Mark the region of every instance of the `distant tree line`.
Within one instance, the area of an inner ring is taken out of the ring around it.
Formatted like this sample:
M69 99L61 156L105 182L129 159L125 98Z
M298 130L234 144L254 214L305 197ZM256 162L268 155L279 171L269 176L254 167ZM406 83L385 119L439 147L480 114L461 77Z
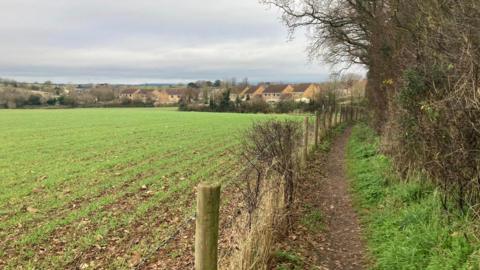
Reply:
M158 104L150 97L146 97L142 99L133 99L120 96L120 92L132 86L125 85L91 84L75 85L55 84L50 81L39 83L32 83L18 82L14 80L0 78L0 108L22 108L45 107L142 107L165 106L174 106L178 104ZM237 83L235 78L220 80L218 79L214 81L202 80L191 82L185 85L180 84L174 86L183 87L202 93L202 96L209 96L209 92L213 89L227 88L232 86L248 83L247 77L239 84ZM215 106L215 110L230 111L230 104L223 103L223 105ZM182 99L190 103L192 99L199 99L188 94ZM140 85L133 87L138 87L144 89L152 89L150 85L144 85L144 88Z
M249 98L242 100L239 96L233 102L230 97L231 94L229 90L228 90L221 93L220 98L210 97L207 103L192 103L182 99L179 103L179 111L186 111L217 112L255 113L289 113L297 111L300 112L313 112L327 108L335 107L338 103L337 97L333 91L328 91L318 94L310 102L296 101L290 99L280 100L279 102L269 103L261 98Z
M4 80L0 79L0 108L22 108L45 107L50 107L54 106L59 107L151 107L155 104L150 100L143 101L137 100L123 99L119 98L119 93L123 88L112 86L101 85L80 90L76 89L72 86L62 86L54 85L48 81L42 84L36 84L20 83L13 80Z

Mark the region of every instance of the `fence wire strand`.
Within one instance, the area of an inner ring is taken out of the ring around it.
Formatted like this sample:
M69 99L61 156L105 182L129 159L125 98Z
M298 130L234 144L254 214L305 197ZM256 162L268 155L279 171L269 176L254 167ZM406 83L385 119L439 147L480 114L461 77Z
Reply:
M132 268L134 269L142 269L150 262L151 258L163 248L167 246L170 242L176 238L179 234L196 220L196 212L187 217L175 231L160 242L156 245L154 245L146 255L142 257L139 263ZM233 179L237 179L247 170L253 167L252 163L258 162L261 155L265 153L276 141L272 141L258 154L250 161L250 165L244 165L233 177ZM228 223L224 224L223 228L231 228L241 214L241 211L236 211ZM314 126L310 124L310 119L311 115L307 116L308 118L308 128L307 132L309 139L310 145L313 140L310 140ZM323 115L323 118L327 117L326 111L324 111L319 115ZM319 121L318 128L323 130L325 127L321 126ZM330 125L326 128L329 130L335 127ZM300 146L305 147L302 139L300 144ZM316 117L317 116L313 115L314 121L316 121ZM225 255L219 258L222 259L226 256ZM341 121L338 124L342 123L342 119Z

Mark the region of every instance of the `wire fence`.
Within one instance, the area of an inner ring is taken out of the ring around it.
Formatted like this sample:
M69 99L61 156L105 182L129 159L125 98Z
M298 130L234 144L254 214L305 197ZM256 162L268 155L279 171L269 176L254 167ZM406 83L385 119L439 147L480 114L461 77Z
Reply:
M298 145L302 148L298 150L299 155L304 150L308 153L309 147L317 142L321 144L321 139L325 137L333 129L341 123L357 121L365 117L365 110L358 106L341 106L334 108L327 108L320 111L316 114L305 116L305 121L301 131L306 135ZM190 214L179 224L175 230L161 241L151 247L148 252L142 258L134 267L134 269L143 269L150 263L153 257L157 254L179 235L195 222L196 218L196 212ZM246 170L251 169L252 162L257 162L262 154L276 142L272 140L259 154L252 158L248 165L244 165L231 177L235 182ZM222 229L228 229L233 227L242 213L242 211L236 211L227 222L222 224ZM221 259L225 258L226 254L222 255ZM313 118L313 125L311 120ZM304 159L305 157L300 158Z
M160 242L152 247L147 254L144 255L138 264L134 266L134 269L143 269L149 262L152 257L156 254L163 248L165 247L173 240L183 231L196 220L196 213L194 213L185 218L183 222L178 226L176 230L165 238ZM237 218L241 215L241 211L237 211L233 217L227 224L224 224L225 227L230 227L236 222ZM233 179L238 179L244 171L248 169L247 165L242 167L233 177ZM258 161L260 154L253 158L256 161ZM269 146L273 145L274 142L270 142ZM264 153L268 148L268 147L263 150Z

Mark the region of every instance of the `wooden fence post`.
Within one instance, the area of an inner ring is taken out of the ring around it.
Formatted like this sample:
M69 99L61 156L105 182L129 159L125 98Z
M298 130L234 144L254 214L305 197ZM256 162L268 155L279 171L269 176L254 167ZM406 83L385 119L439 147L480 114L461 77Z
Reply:
M338 123L342 123L342 119L343 105L340 105L339 110L339 112Z
M307 161L308 157L308 116L305 116L304 121L304 142L303 157L305 162Z
M319 111L316 111L315 116L314 130L314 134L315 138L314 139L314 144L316 148L318 146L319 128L320 115Z
M335 107L332 113L333 113L333 122L332 127L335 127L337 124L337 116L338 106L335 106Z
M351 114L351 108L352 108L349 104L347 107L347 111L345 113L345 117L347 118L346 122L352 121Z
M341 107L336 109L338 110L337 111L336 116L337 116L336 119L337 120L336 125L340 124L341 110L340 112Z
M323 119L323 123L322 138L325 136L326 136L328 128L327 127L327 112L325 108L323 111L322 109Z
M326 124L327 128L326 131L327 133L330 129L331 125L331 119L330 108L327 108L325 112L326 116L325 114L326 118Z
M342 120L343 114L343 105L340 105L339 110L339 116L338 121L339 119L338 123L342 123L343 119Z
M348 111L349 113L348 108L349 108L347 104L345 107L344 118L345 116L345 122L348 122L349 118L348 120Z
M335 106L335 108L333 108L332 115L332 119L333 117L332 122L333 120L332 124L332 128L334 128L335 127L337 122L336 123L337 119L337 114L338 106Z
M347 121L351 120L349 116L350 114L350 107L348 104L345 109L345 122L349 122Z
M340 119L340 109L338 105L335 109L335 126L338 126L338 122L340 122L339 117Z
M195 243L195 270L217 270L218 249L219 219L220 193L220 185L216 184L200 183L197 188L197 213L196 220Z
M335 109L333 106L330 111L330 120L329 118L330 122L329 127L330 131L334 126L335 124L334 120L335 122L335 118L334 117L335 115L334 111L335 113Z

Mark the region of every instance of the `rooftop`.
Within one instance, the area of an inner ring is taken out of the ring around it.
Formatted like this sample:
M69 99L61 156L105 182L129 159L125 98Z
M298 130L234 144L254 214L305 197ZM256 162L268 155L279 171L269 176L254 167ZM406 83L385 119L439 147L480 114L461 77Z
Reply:
M266 88L263 93L281 93L290 85L282 84L280 85L271 85Z

